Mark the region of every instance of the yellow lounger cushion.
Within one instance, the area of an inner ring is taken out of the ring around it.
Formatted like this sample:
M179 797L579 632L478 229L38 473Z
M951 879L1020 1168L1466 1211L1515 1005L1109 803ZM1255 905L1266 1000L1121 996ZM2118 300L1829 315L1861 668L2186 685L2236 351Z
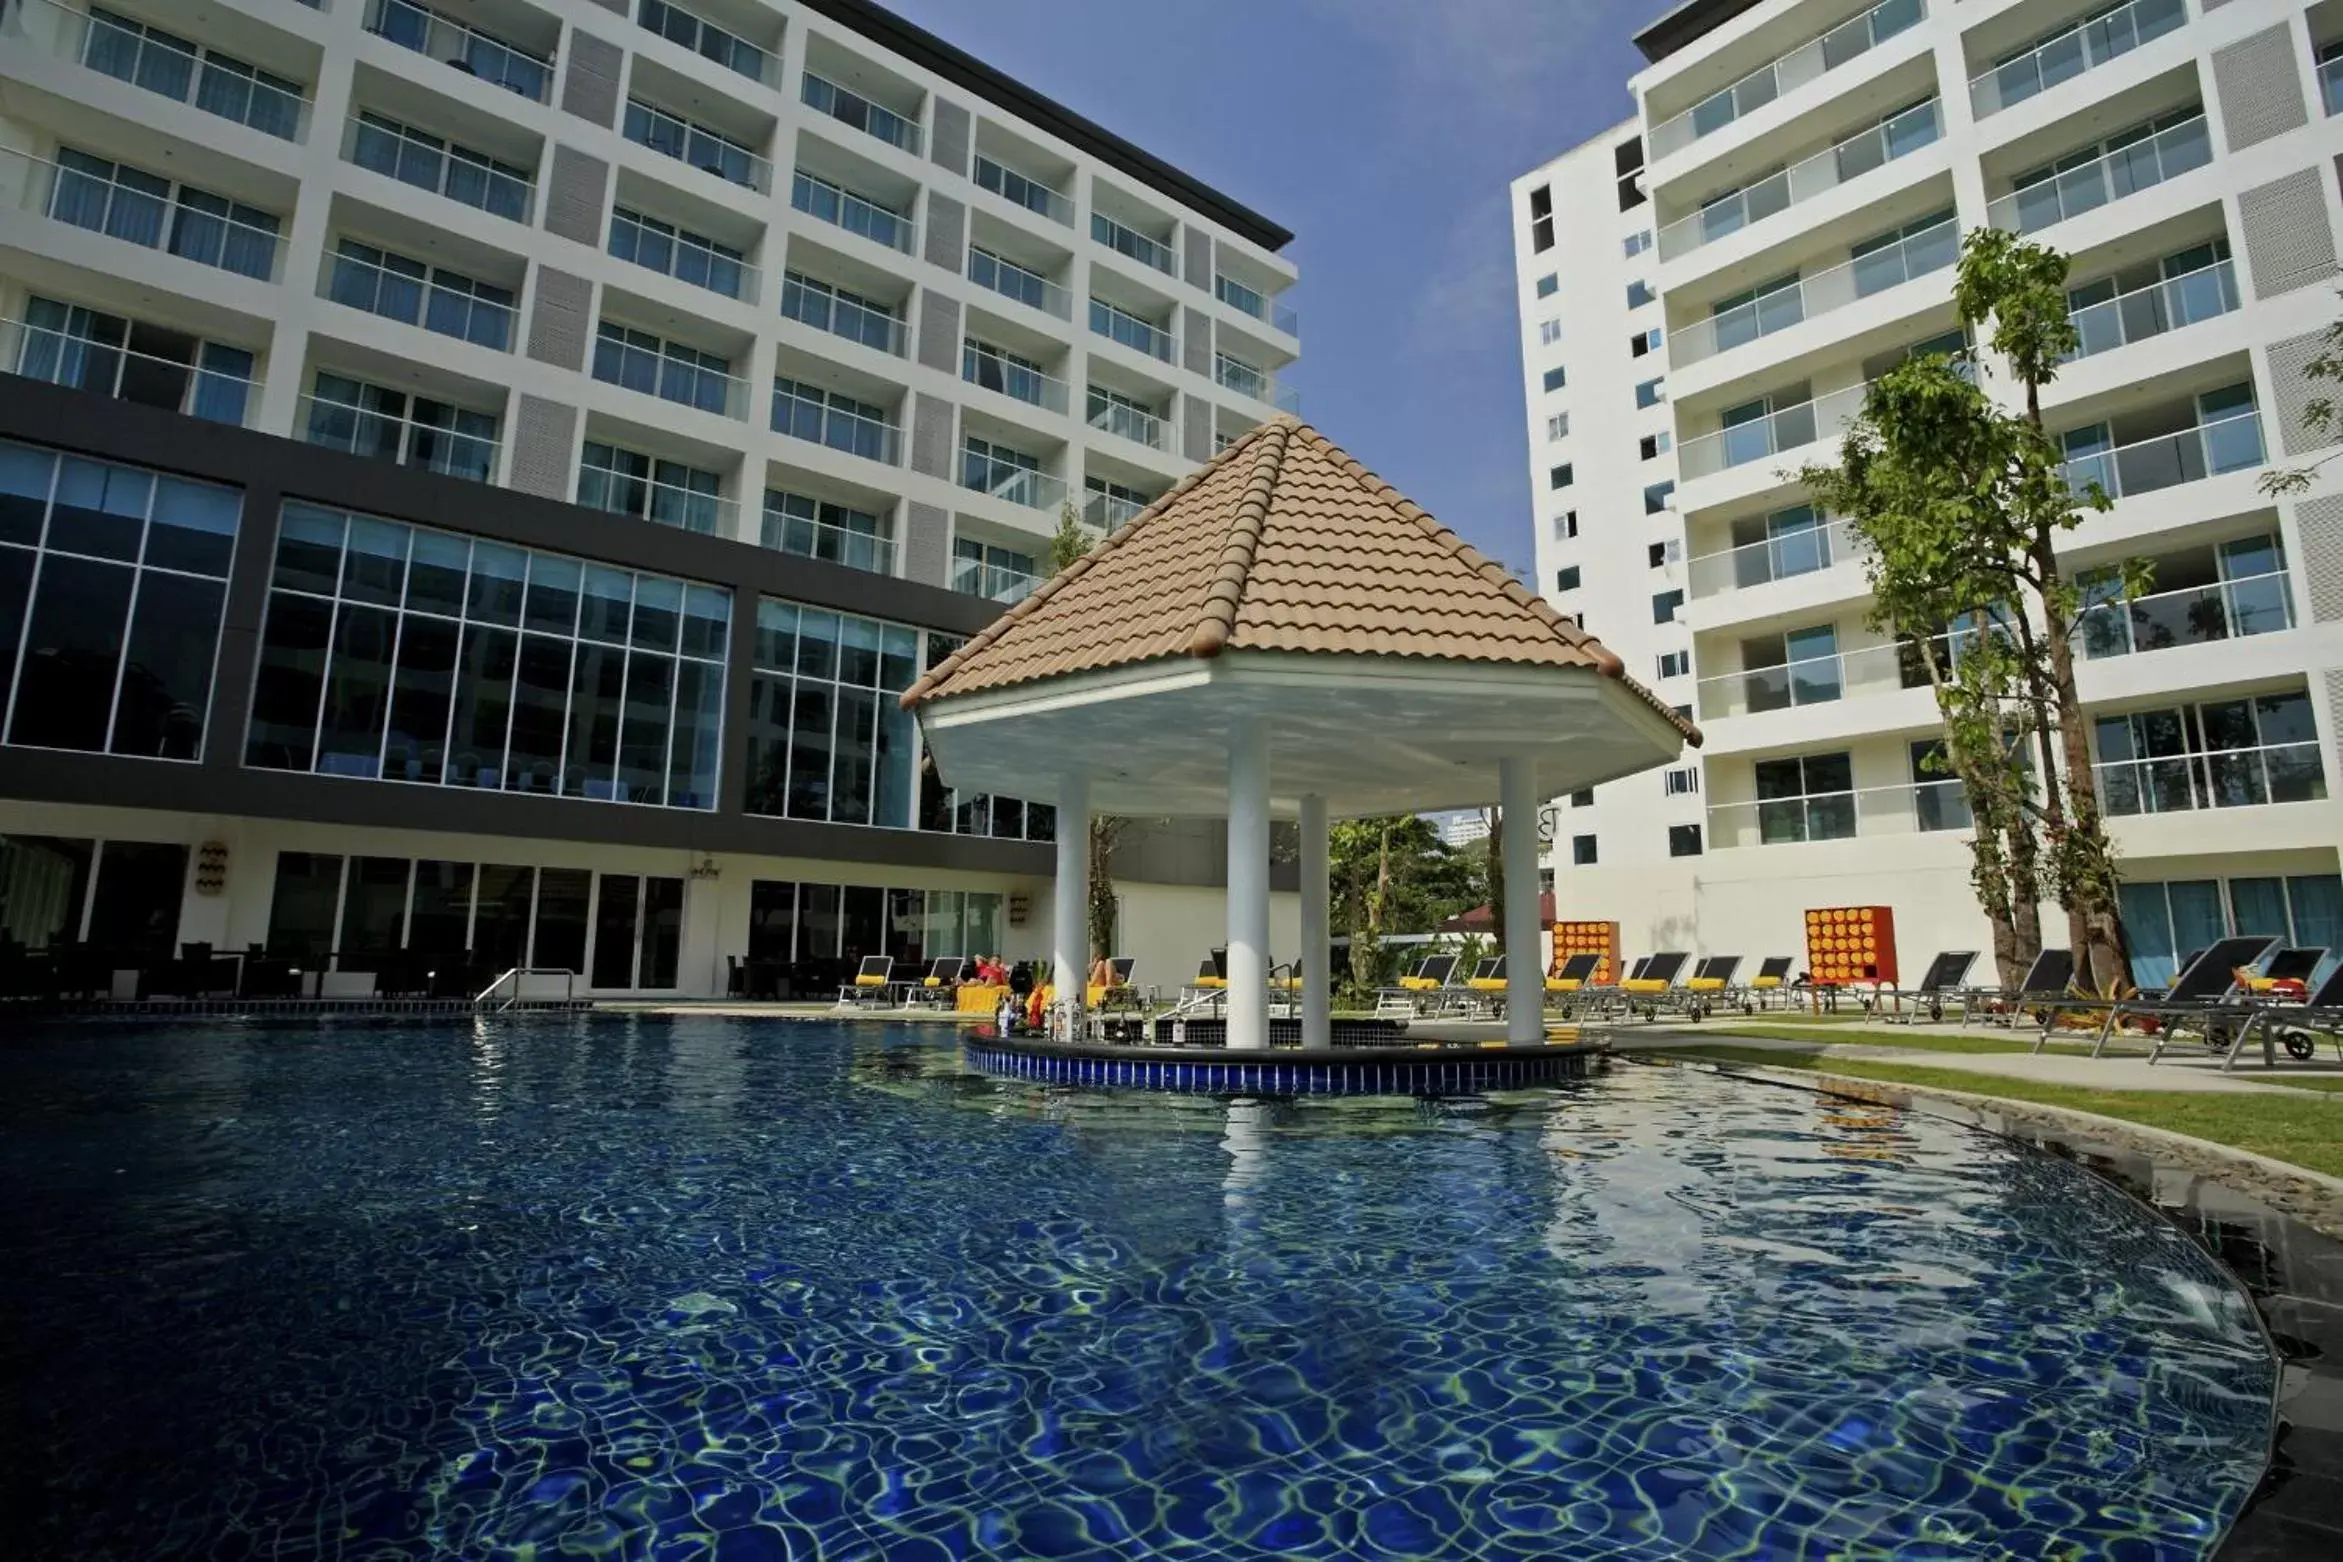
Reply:
M1574 978L1555 978L1549 977L1546 981L1546 990L1551 991L1560 991L1567 992L1580 990L1584 985L1581 980Z
M1399 979L1399 986L1403 989L1413 991L1423 991L1436 990L1441 984L1431 978L1415 976L1406 976Z
M1091 984L1086 987L1086 1005L1096 1007L1102 1004L1109 990L1106 986Z
M883 987L887 985L888 979L883 976L858 974L854 979L853 985L860 987Z
M1474 990L1488 992L1499 992L1508 990L1508 982L1502 978L1472 978L1467 985Z
M1723 978L1705 977L1693 977L1685 984L1690 991L1718 991L1723 989L1726 984Z
M1629 992L1646 993L1664 992L1672 985L1666 980L1643 978L1631 978L1620 983L1622 989Z
M929 976L923 979L923 986L930 989L937 988L942 985L942 979L935 976Z
M1225 978L1218 976L1200 976L1195 979L1193 985L1199 988L1221 989L1226 987L1227 983Z
M1750 986L1759 989L1770 989L1779 988L1782 984L1782 978L1770 976L1760 976L1751 981Z

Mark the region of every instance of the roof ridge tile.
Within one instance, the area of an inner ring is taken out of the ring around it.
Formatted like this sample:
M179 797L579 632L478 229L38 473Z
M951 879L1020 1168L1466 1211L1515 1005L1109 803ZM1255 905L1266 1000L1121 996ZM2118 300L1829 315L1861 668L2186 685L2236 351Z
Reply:
M1261 451L1255 461L1245 494L1223 540L1220 561L1207 594L1203 615L1189 640L1189 655L1210 659L1224 649L1234 629L1294 423L1282 417L1261 425Z

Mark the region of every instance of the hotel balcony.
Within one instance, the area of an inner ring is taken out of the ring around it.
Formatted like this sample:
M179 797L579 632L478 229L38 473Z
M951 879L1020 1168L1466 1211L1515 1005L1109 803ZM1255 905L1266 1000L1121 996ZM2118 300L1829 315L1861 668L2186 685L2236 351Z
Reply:
M1694 253L1792 208L1813 200L1938 142L1942 133L1940 104L1932 97L1866 127L1793 164L1700 204L1698 209L1663 225L1657 233L1657 250L1663 264ZM1668 278L1669 287L1678 286L1679 278Z
M1911 31L1927 14L1926 0L1885 0L1770 58L1759 67L1651 126L1645 139L1653 178L1673 175L1672 161L1687 166L1694 160L1681 156L1707 141L1702 151L1748 139L1724 134L1737 126L1762 131L1758 112L1781 103L1786 113L1824 97L1802 90L1825 76L1864 59L1888 41ZM1664 102L1683 100L1670 81L1649 94ZM1779 123L1781 115L1765 115L1764 122Z

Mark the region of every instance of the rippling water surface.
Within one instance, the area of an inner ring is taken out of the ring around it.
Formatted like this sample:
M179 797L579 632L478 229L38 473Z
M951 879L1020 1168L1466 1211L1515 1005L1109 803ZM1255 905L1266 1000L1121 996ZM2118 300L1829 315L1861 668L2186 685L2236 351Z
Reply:
M0 1045L0 1368L10 1556L157 1558L1567 1557L2201 1558L2259 1473L2273 1374L2245 1303L2195 1247L2092 1176L1960 1127L1677 1071L1627 1066L1577 1087L1483 1099L1269 1102L1070 1094L967 1075L948 1032L778 1022L610 1020L423 1028L56 1030Z

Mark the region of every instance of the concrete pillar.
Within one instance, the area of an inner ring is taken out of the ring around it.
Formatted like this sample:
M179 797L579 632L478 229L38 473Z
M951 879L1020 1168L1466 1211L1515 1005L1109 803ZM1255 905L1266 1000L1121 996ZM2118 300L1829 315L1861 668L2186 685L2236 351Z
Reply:
M1508 1042L1518 1045L1542 1041L1544 977L1539 905L1536 778L1532 760L1511 756L1500 761L1500 801L1503 812Z
M1057 806L1056 829L1057 860L1053 904L1054 935L1053 944L1054 983L1059 1006L1079 1006L1084 998L1088 971L1087 918L1089 890L1090 787L1087 775L1070 771L1061 776Z
M1227 1045L1232 1049L1265 1049L1268 1043L1269 889L1269 766L1266 732L1256 718L1236 717L1230 739L1227 850Z
M1326 956L1329 934L1329 829L1326 799L1317 795L1304 795L1300 801L1299 891L1300 897L1300 955L1303 993L1301 1043L1305 1050L1330 1048L1330 976Z

